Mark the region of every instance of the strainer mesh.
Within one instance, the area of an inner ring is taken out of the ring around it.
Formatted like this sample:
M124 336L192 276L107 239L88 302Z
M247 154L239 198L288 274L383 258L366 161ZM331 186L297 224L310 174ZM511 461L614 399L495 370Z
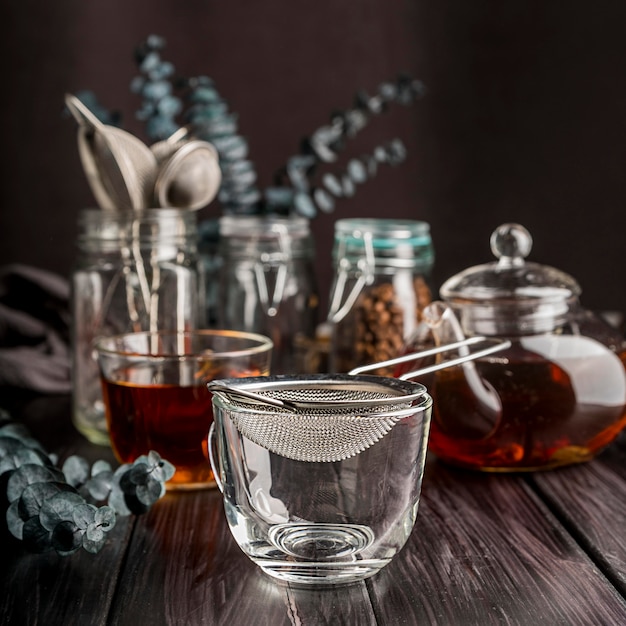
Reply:
M229 396L226 403L228 416L242 435L257 444L281 456L307 462L328 462L339 461L353 456L370 447L388 433L398 420L420 411L421 407L413 407L417 394L402 394L396 389L381 385L363 385L355 381L330 383L324 380L325 384L316 384L266 388L258 387L253 390L257 395L306 405L286 409L239 397Z

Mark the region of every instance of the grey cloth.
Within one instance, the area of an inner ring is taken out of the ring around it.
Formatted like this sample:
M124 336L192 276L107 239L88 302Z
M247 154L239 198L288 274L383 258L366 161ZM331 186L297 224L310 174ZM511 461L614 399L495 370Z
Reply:
M71 389L71 375L69 305L70 293L69 280L48 271L24 265L14 264L0 268L0 386L7 386L25 388L44 393L68 393Z

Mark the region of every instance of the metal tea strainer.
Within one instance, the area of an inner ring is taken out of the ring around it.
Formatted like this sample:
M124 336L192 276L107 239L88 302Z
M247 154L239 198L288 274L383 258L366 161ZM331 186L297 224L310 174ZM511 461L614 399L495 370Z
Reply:
M214 395L217 407L224 411L243 436L264 448L283 457L306 462L327 462L340 461L358 454L380 440L401 419L430 408L432 401L424 386L408 379L458 364L462 364L510 347L509 341L480 337L474 337L469 339L355 369L348 374L327 374L224 379L208 382L208 388ZM488 347L427 367L406 373L399 378L363 375L364 371L395 365L469 346L489 342Z

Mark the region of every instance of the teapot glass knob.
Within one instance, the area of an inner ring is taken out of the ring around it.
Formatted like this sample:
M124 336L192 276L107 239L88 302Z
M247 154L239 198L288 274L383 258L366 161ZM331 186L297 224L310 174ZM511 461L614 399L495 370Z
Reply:
M509 223L499 226L492 234L490 240L490 244L492 252L499 260L498 265L503 267L523 265L525 256L526 258L530 252L532 247L532 237L527 229L521 225L513 223Z

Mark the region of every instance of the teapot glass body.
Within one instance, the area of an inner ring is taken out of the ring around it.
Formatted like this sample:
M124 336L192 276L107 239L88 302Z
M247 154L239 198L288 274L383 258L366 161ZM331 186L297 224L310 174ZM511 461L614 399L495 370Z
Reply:
M441 370L424 381L435 401L429 448L441 459L455 465L489 471L530 471L551 468L590 460L614 440L626 424L626 354L622 333L579 305L577 284L570 277L550 268L516 261L507 269L510 259L491 267L479 266L449 280L440 289L448 309L436 325L409 343L407 351L414 351L429 342L441 344L476 335L509 339L510 348L468 364Z

